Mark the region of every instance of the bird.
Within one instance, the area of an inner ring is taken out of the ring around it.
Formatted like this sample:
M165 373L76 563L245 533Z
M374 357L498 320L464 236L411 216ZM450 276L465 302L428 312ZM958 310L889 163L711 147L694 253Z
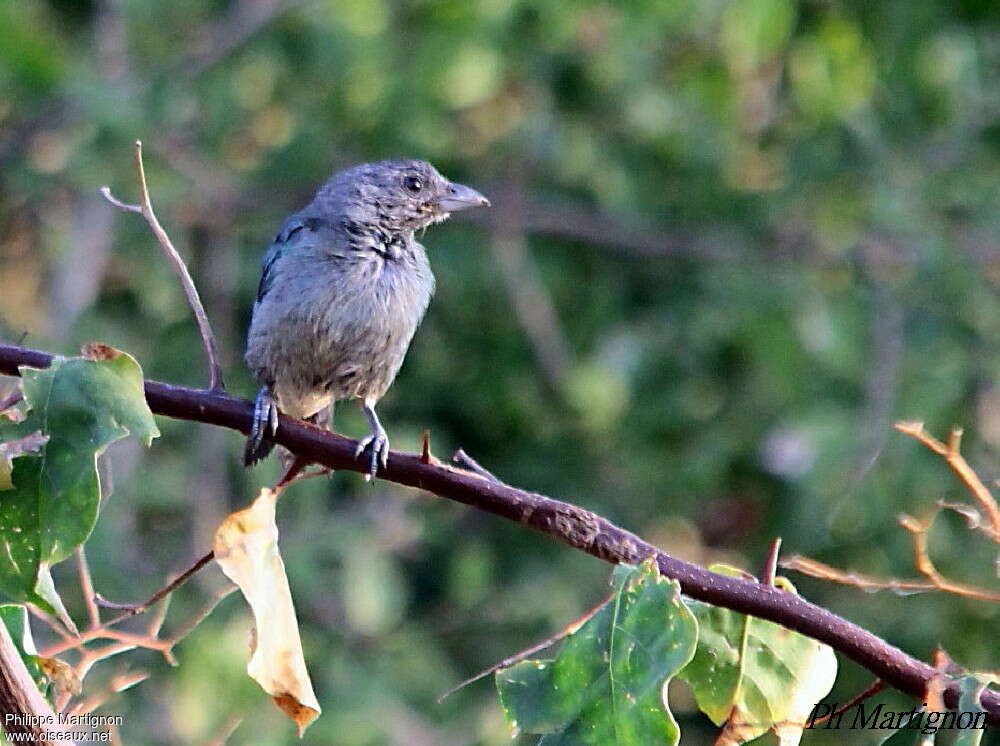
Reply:
M335 401L357 399L370 424L370 433L358 442L355 459L369 451L366 480L388 465L389 439L376 413L376 405L393 383L434 292L435 279L424 247L414 234L458 211L491 204L479 191L445 178L427 161L404 159L361 164L335 173L318 191L310 203L284 221L265 255L247 337L245 362L260 387L254 401L252 425L244 451L244 464L251 467L273 450L279 412L323 426L331 426Z

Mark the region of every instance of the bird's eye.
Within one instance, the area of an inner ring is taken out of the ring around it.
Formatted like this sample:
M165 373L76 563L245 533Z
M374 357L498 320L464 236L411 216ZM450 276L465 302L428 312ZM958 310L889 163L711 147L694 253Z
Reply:
M403 184L406 189L412 193L419 193L423 187L423 183L419 176L409 175L403 178Z

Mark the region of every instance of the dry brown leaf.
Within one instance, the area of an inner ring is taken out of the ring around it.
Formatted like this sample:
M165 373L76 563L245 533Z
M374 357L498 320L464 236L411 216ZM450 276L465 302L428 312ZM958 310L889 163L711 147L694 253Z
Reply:
M81 354L85 359L98 362L114 360L125 353L113 347L100 343L90 343L82 346L81 350Z
M238 585L253 611L255 622L255 641L247 670L283 711L297 723L299 736L321 712L306 669L296 617L283 561L278 550L278 533L275 521L275 507L279 493L263 488L252 506L227 517L216 532L214 547L215 559L229 578Z
M38 663L44 673L54 685L57 695L67 694L75 696L82 692L82 683L78 675L71 665L57 658L38 657Z

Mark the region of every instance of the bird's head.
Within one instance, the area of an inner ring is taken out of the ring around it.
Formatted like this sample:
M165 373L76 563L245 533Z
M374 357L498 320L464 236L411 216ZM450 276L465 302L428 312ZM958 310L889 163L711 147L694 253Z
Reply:
M450 213L470 208L489 205L489 201L474 189L451 181L441 175L429 162L415 160L393 160L360 165L337 174L324 190L353 221L374 227L391 234L415 231L428 225L446 219Z

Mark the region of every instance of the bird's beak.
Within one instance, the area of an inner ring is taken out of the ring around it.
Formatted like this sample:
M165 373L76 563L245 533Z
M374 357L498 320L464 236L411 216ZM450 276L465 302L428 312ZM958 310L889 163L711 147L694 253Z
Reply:
M438 202L438 208L444 212L454 212L476 207L490 206L489 200L477 191L464 185L451 182L445 195Z

